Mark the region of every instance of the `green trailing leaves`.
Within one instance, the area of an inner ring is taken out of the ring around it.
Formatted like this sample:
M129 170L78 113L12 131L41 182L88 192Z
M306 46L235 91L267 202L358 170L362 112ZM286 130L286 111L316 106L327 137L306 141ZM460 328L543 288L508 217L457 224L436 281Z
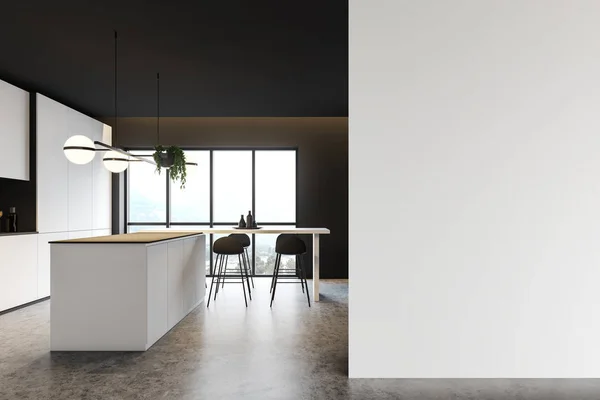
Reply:
M156 164L156 172L160 174L161 170L164 166L163 165L165 155L173 161L172 165L168 166L170 178L174 181L180 180L180 188L184 190L187 175L185 154L181 148L174 146L165 147L161 145L156 145L153 157Z

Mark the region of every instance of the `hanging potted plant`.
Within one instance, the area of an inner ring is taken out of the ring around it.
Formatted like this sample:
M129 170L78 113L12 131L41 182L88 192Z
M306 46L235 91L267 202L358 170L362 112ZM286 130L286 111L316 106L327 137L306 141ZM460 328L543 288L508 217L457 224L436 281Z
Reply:
M181 148L173 145L166 147L160 144L160 77L157 72L157 143L153 157L156 167L156 171L159 175L162 168L168 169L171 180L175 181L179 180L181 189L185 189L186 177L187 173L186 168L186 159L185 154Z
M156 164L156 172L160 174L162 168L169 169L168 173L173 181L179 180L181 189L185 188L186 178L187 175L185 154L181 148L174 146L165 147L159 144L155 146L155 153L152 155Z

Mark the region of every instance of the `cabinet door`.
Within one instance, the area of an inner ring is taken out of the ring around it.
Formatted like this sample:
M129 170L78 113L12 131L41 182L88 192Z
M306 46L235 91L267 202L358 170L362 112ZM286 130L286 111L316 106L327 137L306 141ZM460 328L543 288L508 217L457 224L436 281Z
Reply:
M86 230L82 231L72 231L68 232L68 239L88 238L93 236L93 231L89 230Z
M63 146L68 137L67 108L60 104L41 95L37 94L37 189L38 231L42 233L51 232L63 232L68 230L68 161L63 154Z
M103 164L103 160L104 152L98 152L92 163L93 173L93 229L111 229L112 216L111 181L112 176L111 172L106 169ZM110 142L110 127L99 122L98 121L93 130L94 135L93 140L109 144Z
M196 237L189 239L183 239L183 268L181 272L182 273L183 307L184 312L189 312L197 301L196 294L197 274L196 267L197 267L195 258L194 247L197 241Z
M182 272L183 292L183 309L185 313L191 311L195 305L203 299L205 295L205 236L199 236L192 238L183 240L184 245L183 256L184 268Z
M183 308L184 303L183 298L183 268L183 240L178 240L167 243L168 261L168 327L171 328L181 320L185 314Z
M29 158L30 154L29 147L30 140L29 117L29 104L30 96L28 92L0 80L0 138L3 148L6 149L0 158L0 177L5 178L29 181L30 177L29 164Z
M168 243L164 243L146 247L147 255L147 344L152 344L168 331L171 326L168 321L168 252Z
M69 236L67 232L58 232L60 233L39 234L37 239L38 253L37 276L37 298L42 298L50 296L50 277L51 273L50 256L50 246L49 241L66 240Z
M36 300L37 298L38 287L37 254L37 235L16 235L12 236L4 236L0 237L0 253L2 256L2 262L0 262L0 311L15 307Z
M84 165L69 163L68 168L68 231L81 230L92 230L92 211L93 207L92 194L92 189L93 185L92 178L92 162ZM88 117L68 108L68 121L69 135L81 134L92 139L94 125L98 122Z
M92 236L96 237L99 236L107 236L111 235L111 230L109 229L100 229L96 230L93 230L92 232Z

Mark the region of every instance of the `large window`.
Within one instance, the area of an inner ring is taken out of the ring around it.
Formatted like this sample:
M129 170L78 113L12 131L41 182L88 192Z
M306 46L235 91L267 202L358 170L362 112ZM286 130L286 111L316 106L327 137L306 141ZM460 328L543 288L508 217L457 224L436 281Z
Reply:
M252 189L253 185L252 180L253 173L252 168L252 163L253 151L213 151L213 199L214 221L224 223L234 223L239 221L241 215L247 216L248 211L252 211Z
M295 152L277 151L255 151L255 179L256 213L258 220L262 220L283 223L295 222L296 218L296 161Z
M171 223L184 222L193 222L206 224L210 223L210 151L185 151L187 161L198 163L197 167L191 166L187 168L186 185L182 190L179 182L171 182L171 200L170 219Z
M188 166L186 187L181 189L178 182L171 182L165 170L159 176L151 164L140 162L131 163L127 171L128 188L127 193L128 214L127 232L156 229L201 229L207 227L236 225L242 214L245 218L251 210L260 226L296 227L296 149L274 150L215 150L185 150L187 160L199 166ZM254 275L269 275L273 274L275 240L277 235L251 235L252 244L249 249L252 271ZM214 258L211 254L212 242L222 235L207 235L207 273L212 275ZM138 151L133 154L152 155L149 151ZM289 266L293 266L294 260L281 260Z
M166 187L165 173L163 170L160 175L155 173L154 167L150 164L143 162L131 162L127 170L128 182L128 193L129 199L128 218L135 226L134 222L155 223L158 225L165 225L167 220L166 199L167 192ZM143 155L143 152L133 152L133 154Z

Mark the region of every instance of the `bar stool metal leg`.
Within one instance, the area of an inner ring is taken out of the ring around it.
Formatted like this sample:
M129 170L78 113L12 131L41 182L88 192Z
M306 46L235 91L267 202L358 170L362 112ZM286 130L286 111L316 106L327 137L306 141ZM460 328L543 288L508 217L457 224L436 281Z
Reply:
M277 269L277 263L280 256L279 254L276 254L276 259L274 265L273 275L272 277L270 289L270 293L272 293L273 288L275 280L276 273L275 275L275 273Z
M223 256L218 254L215 261L215 266L217 266L217 289L219 284L218 280L218 277L220 273L220 266L219 262L223 260L222 259ZM208 308L210 304L212 294L214 283L215 285L215 276L213 273L213 276L211 280L211 284L209 294L208 296L207 307ZM215 300L216 298L216 289L215 291Z
M225 276L227 273L227 269L228 255L227 255L225 263L224 270L222 275ZM221 288L224 288L225 280L226 279L222 278ZM218 291L218 286L217 289Z
M222 279L224 282L223 274L223 270L224 266L226 267L228 256L222 255L221 255L218 274L217 277L217 282L215 290L214 299L215 301L218 292L221 281Z
M271 308L275 295L277 283L277 279L279 271L280 265L281 255L277 254L276 261L274 273L274 279L272 291L272 295L270 305Z
M252 300L252 298L250 286L250 280L248 270L248 263L243 253L241 256L241 261L243 264L243 271L241 274L242 284L244 284L244 280L245 280L248 287L248 292L250 300ZM240 271L242 271L242 264L240 264Z
M242 277L242 285L244 296L245 304L247 308L248 304L246 295L246 291L245 286L243 280L244 273L243 272L243 265L242 260L240 255L238 255L239 263L240 276Z
M248 252L246 247L244 250L244 254L247 261L247 264L249 270L250 268L250 262ZM254 288L253 275L251 272L249 275L252 286L253 290Z
M216 288L215 297L219 290L219 282L221 282L221 288L225 287L224 286L225 280L225 276L227 272L228 257L230 257L227 255L221 255L221 266L219 270L219 272L217 284ZM223 264L223 259L225 260Z

